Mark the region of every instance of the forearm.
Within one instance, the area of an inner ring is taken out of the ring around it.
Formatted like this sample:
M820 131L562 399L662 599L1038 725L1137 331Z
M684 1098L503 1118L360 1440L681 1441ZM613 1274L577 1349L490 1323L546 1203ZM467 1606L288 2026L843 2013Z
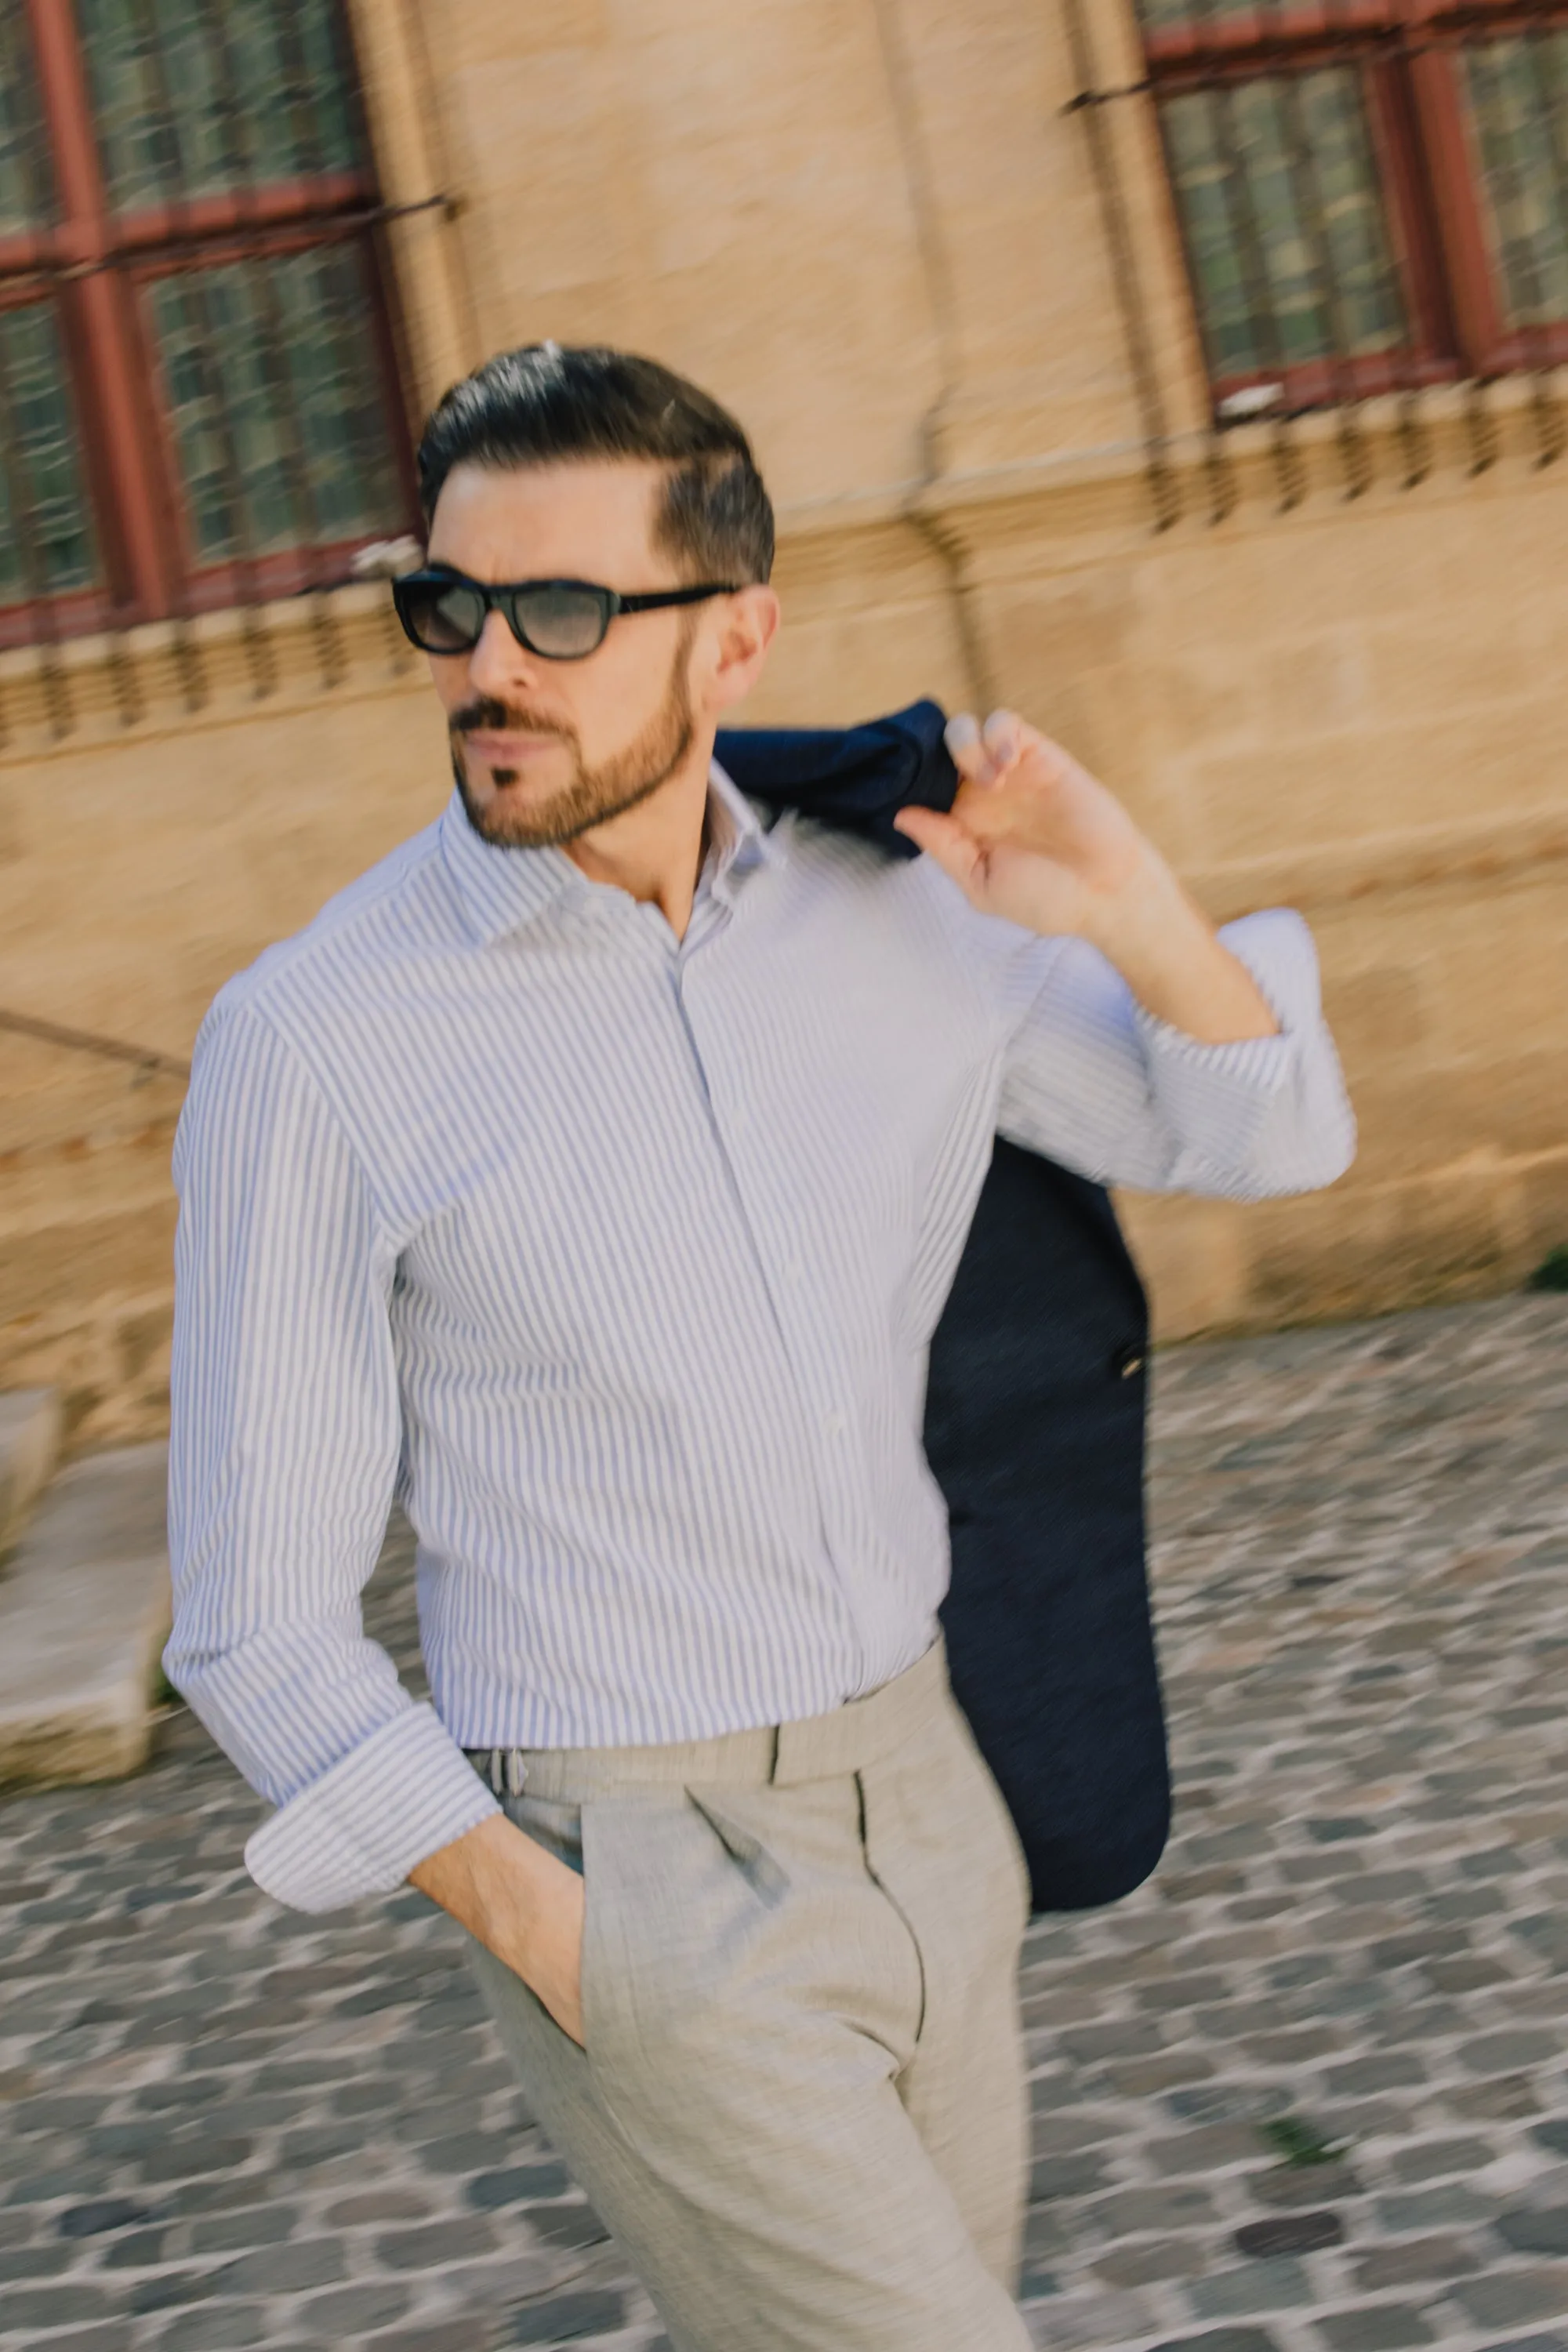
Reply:
M409 1872L409 1882L450 1915L504 1965L521 1979L574 2039L582 2040L579 1969L584 1887L579 1874L498 1812L429 1855Z
M550 1874L566 1868L500 1813L494 1813L418 1863L408 1874L409 1883L435 1902L508 1965L519 1969L542 1907L547 1906L552 1888Z
M1036 964L1047 977L1009 1036L998 1107L998 1131L1103 1182L1248 1200L1313 1189L1342 1174L1353 1153L1354 1128L1333 1047L1321 1018L1316 959L1307 927L1288 910L1277 909L1228 925L1216 944L1247 976L1270 1014L1269 1034L1206 1041L1139 1004L1128 977L1086 940L1058 941ZM1179 1002L1169 1008L1195 1021L1202 1016Z
M1124 888L1107 897L1086 935L1120 973L1145 1011L1201 1044L1223 1044L1279 1034L1279 1024L1247 967L1218 940L1211 924L1163 859L1151 848Z

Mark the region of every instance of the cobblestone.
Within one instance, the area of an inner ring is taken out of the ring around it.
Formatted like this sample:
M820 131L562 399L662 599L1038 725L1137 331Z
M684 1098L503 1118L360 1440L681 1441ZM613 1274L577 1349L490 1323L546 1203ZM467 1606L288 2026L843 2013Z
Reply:
M1568 2352L1568 1759L1561 1683L1568 1657L1568 1303L1545 1297L1170 1353L1158 1359L1152 1493L1158 1601L1178 1792L1172 1849L1152 1885L1111 1911L1037 1924L1022 1977L1037 2116L1025 2308L1040 2346L1172 2352ZM668 2352L656 2318L510 2080L448 1924L411 1893L323 1921L277 1911L247 1880L238 1855L258 1808L187 1714L171 1715L151 1769L121 1787L13 1796L0 1807L0 2344L47 2351L498 2352L511 2344ZM371 1622L418 1683L406 1543L395 1535L371 1595ZM1329 2160L1283 2162L1287 2142Z

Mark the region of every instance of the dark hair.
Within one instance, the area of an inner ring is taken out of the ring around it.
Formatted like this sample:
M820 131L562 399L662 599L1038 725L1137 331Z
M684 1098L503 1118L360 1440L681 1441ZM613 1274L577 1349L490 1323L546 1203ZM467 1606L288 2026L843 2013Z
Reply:
M673 553L686 578L746 584L768 580L773 555L773 511L742 427L718 402L658 362L604 346L565 347L547 341L499 354L447 391L427 421L417 454L419 494L427 527L447 475L459 463L510 469L600 458L656 461L669 467L668 484L654 530L654 542Z

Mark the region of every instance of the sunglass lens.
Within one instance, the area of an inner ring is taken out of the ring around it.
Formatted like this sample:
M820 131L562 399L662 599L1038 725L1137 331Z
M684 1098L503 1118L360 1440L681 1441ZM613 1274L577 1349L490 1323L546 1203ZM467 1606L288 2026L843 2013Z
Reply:
M424 649L437 653L470 650L481 635L486 615L483 599L471 586L458 582L411 583L403 592L403 609L408 632Z
M546 658L580 659L595 650L605 634L607 617L603 602L589 590L552 584L543 584L519 592L513 602L523 641Z

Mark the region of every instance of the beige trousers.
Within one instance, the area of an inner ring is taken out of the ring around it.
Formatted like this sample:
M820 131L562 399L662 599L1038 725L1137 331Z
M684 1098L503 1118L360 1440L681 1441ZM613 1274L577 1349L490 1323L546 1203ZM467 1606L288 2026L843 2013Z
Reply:
M584 1870L586 1914L583 1970L585 2051L560 2031L518 1978L476 1945L474 1963L501 2034L542 2123L642 2276L678 2352L1026 2352L1030 2341L1012 2300L1023 2214L1028 2121L1016 1983L1028 1886L1013 1824L950 1692L940 1645L898 1680L829 1716L680 1747L525 1753L523 1793L504 1800L514 1822Z

